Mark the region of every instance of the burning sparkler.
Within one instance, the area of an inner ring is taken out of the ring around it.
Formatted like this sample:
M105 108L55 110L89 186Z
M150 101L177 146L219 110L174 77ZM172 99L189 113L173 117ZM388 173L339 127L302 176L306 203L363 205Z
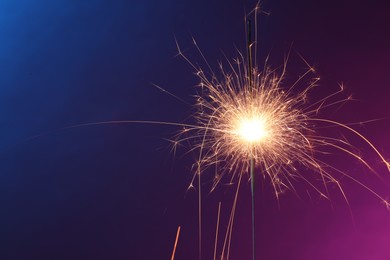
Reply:
M199 252L201 256L201 206L201 175L209 166L218 165L219 171L216 176L212 189L216 187L225 174L229 174L231 181L249 173L252 184L252 213L254 213L254 169L258 170L256 174L261 174L269 179L277 198L284 189L295 190L291 180L299 177L308 183L325 198L329 198L327 191L327 183L335 183L348 204L347 198L338 180L332 173L336 172L357 182L368 189L389 207L389 203L378 194L354 178L316 156L329 148L339 150L356 159L372 170L370 166L356 151L353 145L343 139L319 134L318 129L319 125L336 126L348 131L361 138L367 145L371 147L390 171L390 164L368 139L347 125L320 117L319 112L327 107L344 102L349 99L337 99L337 95L343 91L343 87L338 91L313 103L309 103L307 97L311 89L318 85L319 78L314 76L315 70L302 58L308 68L305 73L289 86L286 83L286 69L288 54L283 67L279 72L270 68L266 62L261 70L252 59L250 37L247 60L241 52L233 62L227 59L225 67L220 63L219 74L214 73L194 39L194 44L211 71L206 72L189 60L177 45L179 54L195 69L200 82L196 102L197 112L194 117L197 122L194 126L186 126L177 141L190 140L194 150L200 151L195 173L190 187L195 187L194 181L198 179L199 205ZM309 171L311 176L315 173L322 180L321 188L304 175ZM254 251L254 215L253 217L252 238ZM296 90L303 85L306 84L302 91ZM306 171L299 171L304 167ZM258 12L257 6L254 13ZM255 255L253 250L253 260Z

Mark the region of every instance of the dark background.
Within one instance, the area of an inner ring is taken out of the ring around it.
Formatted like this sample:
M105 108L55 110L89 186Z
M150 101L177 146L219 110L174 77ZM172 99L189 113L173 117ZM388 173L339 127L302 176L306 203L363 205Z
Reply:
M193 35L212 66L223 59L222 51L232 58L238 56L235 47L242 50L245 46L244 13L254 7L255 1L181 1L177 0L109 1L20 1L5 0L0 2L0 201L0 259L170 259L177 228L182 227L176 259L197 259L198 252L196 191L186 191L193 173L191 166L196 156L183 148L172 154L169 139L181 129L171 126L132 124L101 125L59 130L64 127L85 123L112 120L153 120L173 122L184 122L194 109L152 87L153 82L193 104L198 81L191 67L182 59L176 56L175 35L186 55L196 62L202 62L191 41ZM271 15L259 15L259 61L271 52L271 66L278 66L291 45L315 67L321 79L319 89L312 94L321 97L337 90L342 81L347 88L345 96L352 94L356 100L329 114L328 118L348 123L390 116L390 7L382 1L280 1L264 1L263 6ZM331 202L316 195L299 197L289 192L282 195L278 203L266 182L258 194L257 215L257 259L390 259L390 214L380 200L366 189L344 177L342 183L350 203L349 208L336 187L330 186ZM384 197L389 195L389 173L371 149L356 141L363 155L385 180L380 180L348 156L335 160L336 166L355 176ZM212 259L217 206L218 201L222 200L222 222L226 220L234 188L221 187L214 193L204 195L203 259ZM245 181L239 200L231 250L231 259L250 259L250 203L249 186ZM386 158L390 158L389 119L354 127L374 143ZM298 190L305 195L305 185L298 185ZM301 68L292 66L291 73Z

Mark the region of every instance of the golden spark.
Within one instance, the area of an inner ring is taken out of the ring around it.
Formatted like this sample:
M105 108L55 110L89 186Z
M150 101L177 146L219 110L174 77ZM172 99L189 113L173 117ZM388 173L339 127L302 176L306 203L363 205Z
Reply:
M213 190L217 185L224 174L229 173L232 181L236 176L248 174L252 157L258 172L269 178L277 196L286 189L295 190L292 181L299 177L305 180L318 192L327 199L327 185L332 182L338 186L342 194L346 198L338 180L332 173L340 174L354 180L356 179L321 159L316 155L327 154L329 148L339 150L356 159L373 171L372 167L362 157L354 146L343 138L328 136L319 133L319 127L338 127L361 138L379 157L390 171L390 164L369 140L349 126L332 120L320 117L321 112L327 108L347 101L351 98L338 99L338 95L345 90L342 85L338 91L314 102L309 102L308 95L313 88L317 86L319 78L315 76L315 70L302 58L308 69L294 82L287 84L286 71L288 54L283 67L279 71L271 69L266 63L262 71L255 65L249 72L246 60L242 54L232 62L226 61L228 71L220 62L218 76L206 62L211 71L206 72L194 64L183 54L178 46L179 53L195 70L200 82L195 104L197 111L194 116L196 123L188 126L179 134L176 143L181 143L185 140L191 140L192 150L198 150L199 156L196 164L198 176L209 166L218 165L220 170L216 174ZM309 172L311 177L316 173L322 184L322 188L312 183L313 178L304 175ZM387 201L371 190L378 197L388 205ZM195 41L193 42L200 53L204 57ZM191 183L190 187L196 186Z

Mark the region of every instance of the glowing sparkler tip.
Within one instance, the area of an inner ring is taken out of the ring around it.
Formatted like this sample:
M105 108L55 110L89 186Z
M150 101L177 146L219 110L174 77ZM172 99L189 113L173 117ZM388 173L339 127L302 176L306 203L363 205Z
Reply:
M245 118L240 121L239 124L237 132L240 138L247 142L252 143L259 142L266 138L268 134L266 121L264 118L258 117L254 117L250 118Z

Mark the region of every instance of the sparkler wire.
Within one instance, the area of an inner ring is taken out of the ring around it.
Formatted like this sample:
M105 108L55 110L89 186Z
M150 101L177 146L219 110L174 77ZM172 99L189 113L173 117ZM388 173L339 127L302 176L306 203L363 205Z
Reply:
M255 189L254 168L254 151L253 147L251 147L250 168L251 189L252 221L252 259L255 260ZM251 20L247 18L247 45L248 65L249 87L251 91L253 87L252 84L252 66L251 45Z
M252 256L253 260L255 260L255 190L254 163L254 158L253 153L252 153L250 161L250 169L251 187L252 205Z

